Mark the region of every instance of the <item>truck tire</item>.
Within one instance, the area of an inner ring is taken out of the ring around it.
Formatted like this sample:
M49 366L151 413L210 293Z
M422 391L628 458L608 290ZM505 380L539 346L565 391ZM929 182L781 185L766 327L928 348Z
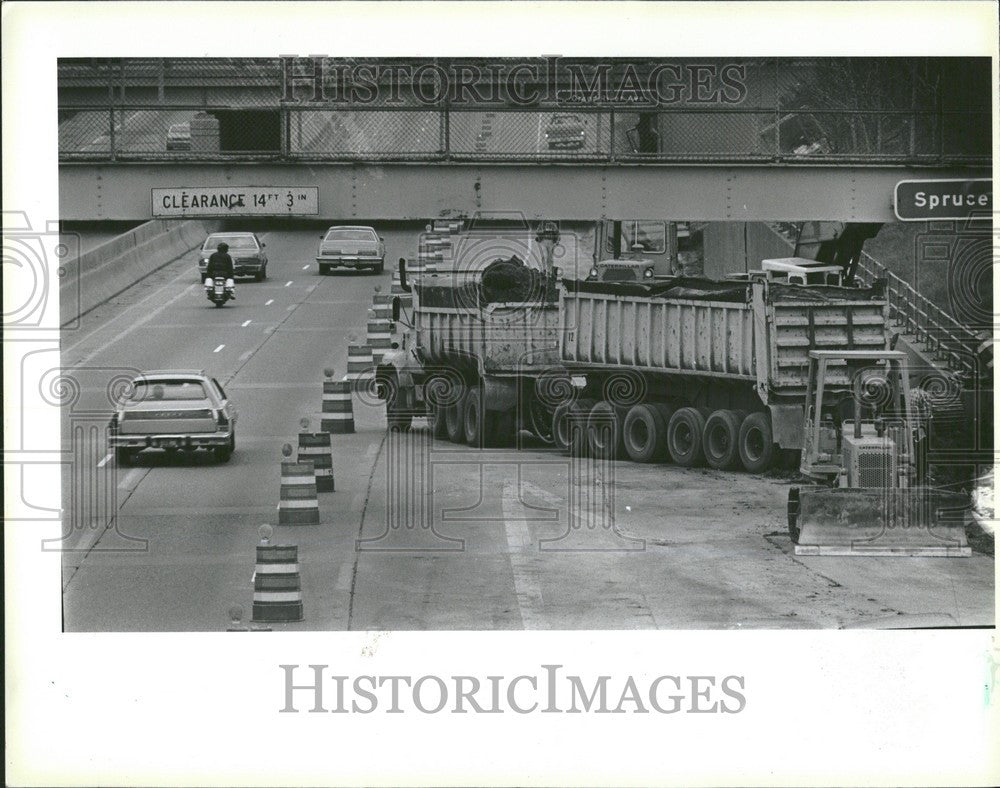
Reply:
M387 429L403 432L407 431L411 428L413 415L411 410L407 405L406 399L402 392L396 389L395 397L390 391L390 398L386 403L386 407Z
M457 403L444 407L444 417L446 433L449 440L454 443L459 444L464 443L465 439L464 422L464 395Z
M492 429L494 418L485 410L482 393L479 388L470 388L463 397L462 406L462 421L464 432L464 441L469 445L476 448L488 448L492 442Z
M707 464L714 469L727 470L735 468L740 461L739 452L739 434L742 420L739 413L729 410L716 410L706 419L703 437L704 452Z
M587 418L596 401L588 399L559 404L553 415L553 437L555 445L561 450L579 457L586 456L589 451L587 435Z
M658 413L664 425L662 448L662 453L659 459L665 462L672 462L672 457L669 447L669 443L667 439L669 422L677 408L673 405L663 402L647 403Z
M769 412L754 412L746 416L741 425L739 433L739 453L741 462L747 471L754 473L763 472L771 466L775 453L775 448Z
M447 438L447 431L444 406L428 405L428 421L433 439L443 440Z
M122 466L130 466L133 464L135 455L133 454L132 450L125 448L117 448L115 451L115 460L117 465Z
M652 462L662 457L665 452L667 432L667 423L659 409L652 404L642 403L631 406L626 416L623 427L623 440L626 453L632 461L644 463Z
M668 424L667 435L667 440L670 453L676 463L684 467L694 467L704 462L703 440L705 421L705 417L698 409L691 407L683 407L674 412Z
M609 402L602 400L593 406L588 416L587 423L587 438L591 456L607 459L623 458L627 454L624 442L624 423L627 412L626 408L616 406Z
M793 544L797 544L800 536L800 531L798 523L800 508L800 496L798 487L791 487L789 490L787 507L788 529L791 540Z
M555 447L561 451L566 451L569 447L569 420L568 415L575 403L571 402L564 402L557 406L553 413L551 433Z

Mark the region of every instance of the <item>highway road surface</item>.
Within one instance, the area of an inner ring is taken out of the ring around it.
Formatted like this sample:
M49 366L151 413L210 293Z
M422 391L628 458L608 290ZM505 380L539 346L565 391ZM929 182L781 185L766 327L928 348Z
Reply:
M275 527L275 541L299 545L305 620L274 629L818 628L992 624L994 560L988 555L949 559L795 557L785 530L786 479L623 462L601 470L577 465L541 446L483 452L430 439L422 418L409 434L387 436L382 408L355 397L356 434L332 437L336 492L320 494L321 525ZM63 602L66 631L219 631L227 628L227 608L239 603L249 616L258 525L277 522L281 445L294 440L303 415L318 429L324 366L344 374L350 334L362 339L374 284L388 288L390 273L318 275L313 258L318 232L299 230L264 233L269 255L269 280L239 284L237 301L215 310L195 282L192 256L176 261L88 316L83 330L64 336L63 369L75 386L63 409L64 444L75 456L64 477ZM130 468L118 468L104 447L102 431L111 411L107 391L122 375L149 368L203 368L221 382L239 410L236 452L225 465L201 457L184 462L151 455ZM414 253L414 234L384 229L388 261Z

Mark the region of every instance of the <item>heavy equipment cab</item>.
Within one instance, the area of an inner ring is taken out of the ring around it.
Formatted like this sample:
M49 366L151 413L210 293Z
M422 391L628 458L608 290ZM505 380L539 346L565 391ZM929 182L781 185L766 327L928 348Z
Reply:
M901 351L818 351L809 351L809 366L805 404L805 433L800 469L808 477L846 487L893 487L908 486L916 481L915 433L922 432L921 426L913 424L906 354ZM831 383L839 386L832 397L829 390ZM844 391L845 376L851 387Z

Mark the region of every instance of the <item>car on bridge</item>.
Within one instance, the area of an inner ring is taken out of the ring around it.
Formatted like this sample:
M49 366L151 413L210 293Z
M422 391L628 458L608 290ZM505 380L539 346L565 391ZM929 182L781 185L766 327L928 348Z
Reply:
M320 245L316 259L320 274L325 274L337 267L360 269L367 268L379 274L384 270L385 246L383 240L371 226L334 226L329 228L325 234L320 237Z
M108 426L108 449L114 453L118 465L129 466L138 454L148 448L165 450L169 453L188 452L204 449L211 451L218 462L228 462L235 448L235 431L237 412L221 385L202 370L155 370L145 372L134 378Z
M229 252L234 264L234 272L236 276L252 276L257 281L261 281L267 277L267 267L268 259L264 249L266 245L252 232L233 232L231 233L215 233L208 236L199 251L198 258L199 281L203 281L209 257L216 251L219 244L225 242L229 247Z
M190 123L185 122L171 125L167 131L166 140L166 150L191 150L192 146Z
M545 130L544 135L548 149L579 149L584 146L586 137L585 124L578 114L557 114L552 116Z

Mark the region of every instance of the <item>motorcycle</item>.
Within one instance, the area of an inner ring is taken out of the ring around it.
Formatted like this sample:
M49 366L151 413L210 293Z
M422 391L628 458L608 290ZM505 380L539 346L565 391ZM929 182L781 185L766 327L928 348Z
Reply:
M232 292L226 286L226 277L216 276L210 286L206 287L206 294L208 299L214 303L216 307L222 307L226 301L230 300L233 296Z

